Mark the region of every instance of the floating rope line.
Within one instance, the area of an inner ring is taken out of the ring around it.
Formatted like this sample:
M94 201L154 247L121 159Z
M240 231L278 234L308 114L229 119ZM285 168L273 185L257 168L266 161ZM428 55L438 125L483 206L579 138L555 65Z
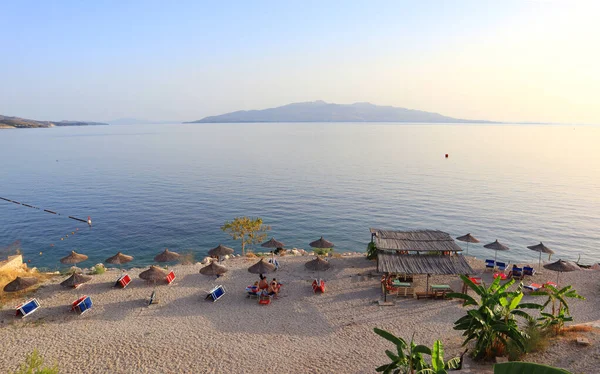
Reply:
M39 210L42 210L41 208L28 204L9 199L2 197L0 197L0 199L9 202L31 208ZM90 226L92 226L92 222L90 217L88 216L87 220L79 218L72 216L69 215L68 218L78 221L86 223ZM43 209L44 212L51 213L49 214L62 215L60 213L46 209Z

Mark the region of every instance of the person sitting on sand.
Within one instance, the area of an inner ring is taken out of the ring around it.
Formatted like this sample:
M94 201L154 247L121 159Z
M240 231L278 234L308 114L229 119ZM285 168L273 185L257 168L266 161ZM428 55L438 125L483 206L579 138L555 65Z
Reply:
M274 278L269 285L268 288L268 294L271 296L277 296L279 289L277 281Z
M264 290L268 288L269 286L265 276L262 276L262 273L260 276L260 281L258 284L259 291L260 290Z

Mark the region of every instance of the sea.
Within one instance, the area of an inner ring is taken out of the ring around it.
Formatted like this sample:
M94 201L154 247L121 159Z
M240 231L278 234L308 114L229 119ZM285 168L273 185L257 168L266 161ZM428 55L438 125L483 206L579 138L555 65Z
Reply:
M370 228L398 230L439 229L455 237L470 233L482 242L468 245L469 255L493 259L494 252L482 246L497 239L511 250L497 254L499 260L537 264L539 255L526 247L541 242L555 251L552 260L562 258L588 264L600 261L600 126L535 125L348 123L274 123L266 124L188 124L69 127L0 130L0 197L37 207L33 208L0 199L0 257L20 249L29 265L55 270L65 266L58 261L73 250L90 256L81 266L90 267L121 251L134 257L131 268L152 264L154 256L166 248L201 260L209 250L221 243L240 251L240 244L220 229L224 222L239 216L261 217L270 228L269 236L285 243L286 247L309 249L310 242L322 237L334 243L336 252L364 252L370 239ZM70 218L92 219L92 226ZM466 243L458 242L466 251Z

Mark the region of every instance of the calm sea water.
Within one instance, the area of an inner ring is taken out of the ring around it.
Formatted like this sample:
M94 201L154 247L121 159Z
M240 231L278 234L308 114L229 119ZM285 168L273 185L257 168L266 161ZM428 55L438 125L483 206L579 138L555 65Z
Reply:
M35 266L59 267L59 259L73 249L89 255L90 259L81 265L90 266L120 251L136 256L132 266L148 265L154 256L165 248L181 252L194 251L200 260L207 250L221 243L240 249L220 228L224 221L240 215L261 216L272 228L271 234L290 247L305 248L321 235L335 243L338 251L364 251L370 237L368 228L407 229L427 228L444 230L454 237L470 232L483 242L469 247L470 254L490 258L494 253L481 245L498 239L512 250L498 255L501 259L537 262L537 254L525 247L542 241L557 252L553 259L564 258L590 263L600 260L598 249L600 242L600 127L579 126L330 124L179 124L169 125L79 127L21 130L0 130L0 196L74 216L93 219L93 226L0 200L0 248L19 240L26 258Z

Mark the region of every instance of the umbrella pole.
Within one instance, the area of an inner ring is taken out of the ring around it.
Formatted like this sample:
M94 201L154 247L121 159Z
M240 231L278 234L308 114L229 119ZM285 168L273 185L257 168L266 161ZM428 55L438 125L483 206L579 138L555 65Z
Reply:
M466 255L468 255L468 252L469 242L467 242L467 246Z
M541 258L542 252L539 252L539 260L538 269L541 270ZM541 271L538 271L539 274L541 274Z
M426 293L428 297L429 294L429 276L431 275L427 274L426 287Z
M497 250L495 250L495 254L494 265L494 271L496 267L497 257Z

